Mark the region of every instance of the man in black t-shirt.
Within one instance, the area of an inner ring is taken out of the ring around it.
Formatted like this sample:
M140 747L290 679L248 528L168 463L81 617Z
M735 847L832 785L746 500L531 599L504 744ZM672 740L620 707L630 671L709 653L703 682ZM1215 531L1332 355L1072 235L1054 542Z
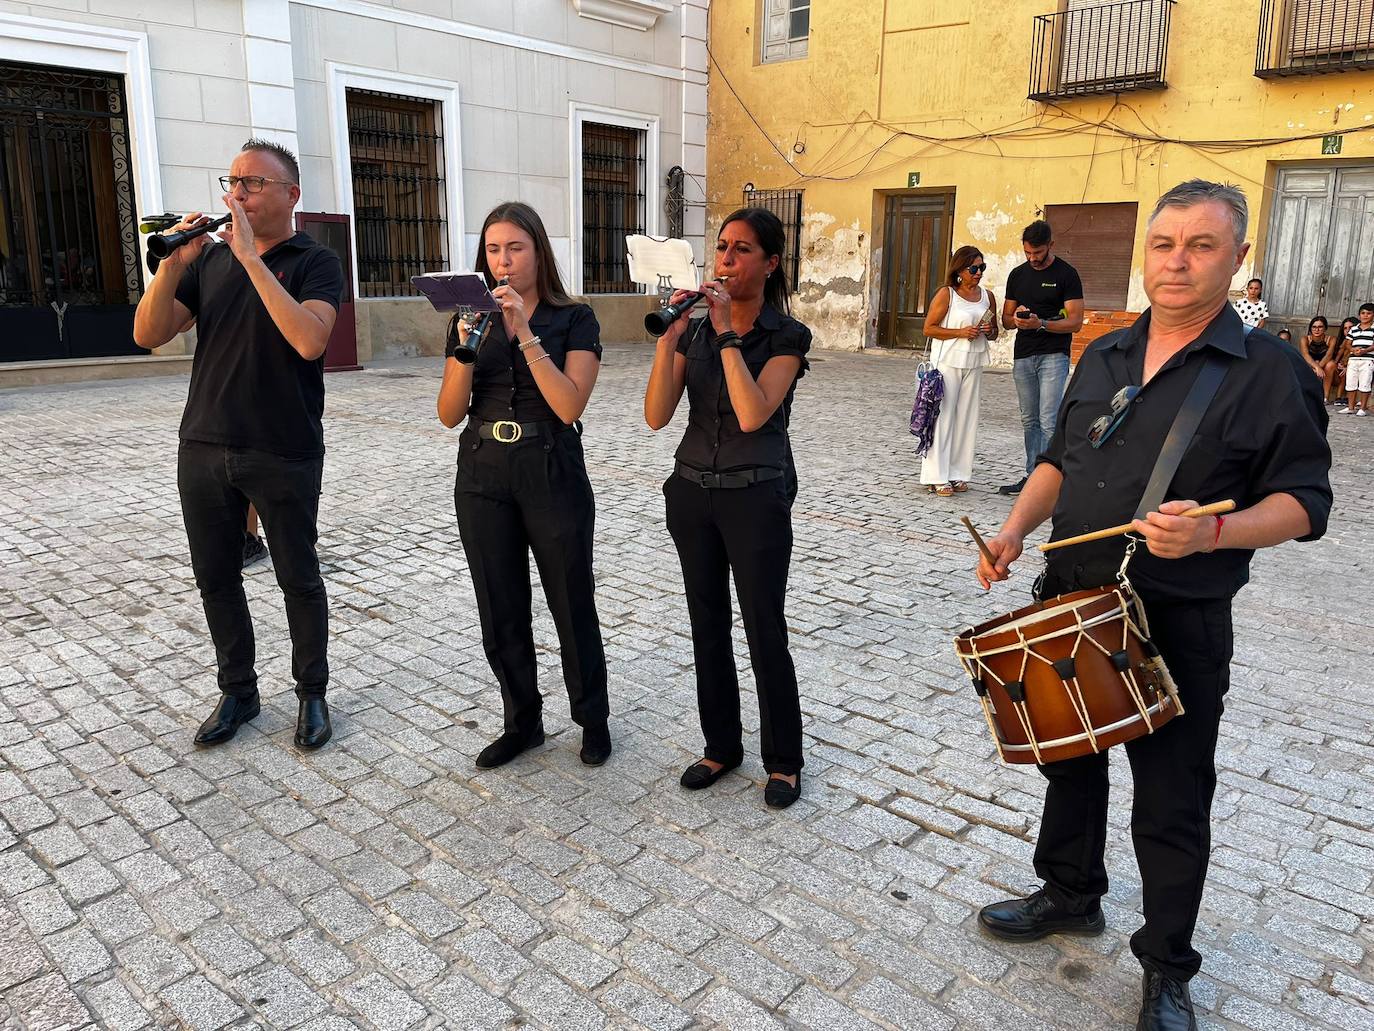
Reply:
M188 397L180 429L178 483L194 573L216 652L221 699L194 739L199 746L222 743L259 712L253 628L242 584L244 525L251 502L272 540L272 562L285 599L299 707L295 743L302 748L318 748L332 733L325 696L327 680L327 603L315 545L324 448L322 431L324 354L342 296L343 274L337 255L292 228L292 211L300 196L298 163L290 151L272 142L249 139L221 181L233 223L222 231L223 243L203 234L170 253L162 262L135 314L134 338L141 347L156 348L195 323L198 331ZM209 221L197 211L175 227L183 230Z
M1008 278L1003 305L1003 324L1017 327L1014 350L1014 381L1017 390L1025 443L1027 477L1052 436L1069 369L1069 353L1072 336L1083 325L1083 292L1080 277L1071 265L1052 254L1053 243L1051 226L1041 219L1024 227L1021 244L1027 261L1014 269ZM1016 482L999 488L999 494L1018 495L1027 480L1024 476Z

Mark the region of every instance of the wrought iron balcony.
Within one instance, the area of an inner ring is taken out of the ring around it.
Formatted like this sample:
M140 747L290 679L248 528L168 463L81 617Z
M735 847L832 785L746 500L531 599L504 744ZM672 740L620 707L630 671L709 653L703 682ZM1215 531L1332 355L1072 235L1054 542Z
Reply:
M1262 0L1254 75L1262 78L1374 69L1374 3L1369 0Z
M1036 16L1034 24L1029 99L1044 101L1135 90L1157 90L1166 88L1165 73L1173 0L1126 0L1116 3L1070 9L1058 13Z

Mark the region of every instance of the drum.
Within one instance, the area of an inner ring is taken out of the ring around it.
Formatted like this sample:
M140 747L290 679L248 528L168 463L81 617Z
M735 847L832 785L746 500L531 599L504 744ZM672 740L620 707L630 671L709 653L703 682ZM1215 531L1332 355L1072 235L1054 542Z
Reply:
M1143 609L1125 585L1112 585L1050 598L960 633L954 641L959 661L970 677L1002 760L1009 763L1046 763L1090 754L1150 733L1183 711L1174 683L1149 635Z

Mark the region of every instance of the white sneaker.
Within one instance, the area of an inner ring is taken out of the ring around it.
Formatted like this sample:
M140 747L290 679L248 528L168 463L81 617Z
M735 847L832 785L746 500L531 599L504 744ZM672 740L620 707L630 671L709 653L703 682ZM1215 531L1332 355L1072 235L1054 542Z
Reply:
M1359 414L1360 410L1359 408L1352 408L1348 407L1342 410L1342 414L1353 416Z
M1359 408L1355 414L1360 417L1366 417L1368 414L1367 410L1363 408Z

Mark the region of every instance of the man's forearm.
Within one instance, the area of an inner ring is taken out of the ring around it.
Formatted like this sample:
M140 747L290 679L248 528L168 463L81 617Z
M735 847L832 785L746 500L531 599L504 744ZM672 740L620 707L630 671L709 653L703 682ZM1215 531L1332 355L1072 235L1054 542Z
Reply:
M174 305L176 297L176 292L183 270L180 266L164 264L153 278L136 307L133 331L134 340L137 346L150 350L166 344L181 328L177 323Z
M293 298L259 258L255 258L244 264L250 279L274 323L292 348L305 359L313 361L324 354L329 334L321 320Z
M1051 517L1063 482L1062 472L1048 462L1040 462L1030 475L1002 528L1004 533L1010 533L1022 539Z
M1297 499L1286 493L1276 493L1266 497L1255 505L1225 517L1217 548L1254 550L1274 546L1305 535L1311 531L1311 522L1307 511Z

